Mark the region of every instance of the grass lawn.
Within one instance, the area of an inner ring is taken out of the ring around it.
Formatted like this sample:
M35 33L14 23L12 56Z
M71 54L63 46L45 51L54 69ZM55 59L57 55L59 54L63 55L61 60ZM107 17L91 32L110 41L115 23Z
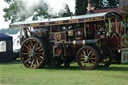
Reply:
M15 61L13 62L4 64L0 64L0 85L128 85L128 65L112 65L108 68L98 68L95 70L88 71L82 70L76 65L78 64L71 64L71 67L67 68L62 67L58 68L51 67L47 67L40 69L30 69L26 68L22 65L20 61Z

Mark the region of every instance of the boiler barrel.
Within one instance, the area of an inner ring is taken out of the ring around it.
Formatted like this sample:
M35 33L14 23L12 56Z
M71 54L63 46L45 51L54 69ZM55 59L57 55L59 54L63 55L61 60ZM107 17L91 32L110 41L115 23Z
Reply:
M65 43L75 48L79 48L85 46L86 45L93 44L97 42L97 40L72 40L74 41L69 41Z

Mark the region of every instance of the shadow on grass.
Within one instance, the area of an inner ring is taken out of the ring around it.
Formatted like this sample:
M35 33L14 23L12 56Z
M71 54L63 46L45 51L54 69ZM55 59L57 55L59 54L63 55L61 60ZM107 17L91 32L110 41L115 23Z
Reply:
M118 66L118 67L115 66L115 67L108 67L108 68L104 68L104 67L98 67L96 68L96 71L128 71L128 67L122 67L120 66L120 67ZM61 67L53 67L53 66L48 66L44 68L43 69L49 69L49 70L83 70L79 66L70 66L70 67L64 67L64 66L61 66ZM127 65L128 66L128 65ZM42 68L41 69L42 69ZM85 70L86 71L86 70ZM87 71L88 71L88 70ZM94 70L95 71L95 70Z
M117 66L119 67L114 66L116 67L109 67L107 68L99 67L95 70L106 71L128 71L128 67L123 67L119 66L121 67Z
M17 64L21 64L21 61L19 60L13 60L15 61L5 62L0 63L0 64L4 65Z
M102 67L98 67L97 66L96 71L128 71L128 64L125 64L121 65L114 65L111 67L106 68ZM62 66L58 67L52 66L45 66L44 68L40 68L40 71L42 69L55 70L83 70L77 65L72 65L74 66L71 65L70 67L66 67ZM3 63L0 63L1 65L5 65L18 64L22 64L23 65L20 60L15 60L15 61ZM86 71L86 70L85 69L85 71Z
M56 70L81 70L78 66L74 66L66 67L62 66L58 67L52 66L46 66L48 67L44 67L43 69Z

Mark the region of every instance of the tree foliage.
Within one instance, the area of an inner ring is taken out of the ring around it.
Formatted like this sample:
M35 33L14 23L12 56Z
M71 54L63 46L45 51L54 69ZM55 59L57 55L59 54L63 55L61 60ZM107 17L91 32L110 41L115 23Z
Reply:
M70 10L68 5L66 3L65 8L65 9L59 12L59 17L66 17L74 15L73 14Z
M9 5L9 7L8 8L4 8L3 10L5 13L5 15L3 16L5 19L5 21L7 21L11 20L11 22L22 21L23 21L27 18L31 16L34 17L31 19L36 20L38 19L38 17L43 16L44 18L48 16L48 6L46 2L43 1L45 0L39 0L43 3L40 3L40 4L27 9L28 6L25 6L25 3L21 0L5 0L5 3L6 1Z
M81 15L86 13L86 8L88 4L87 0L76 0L76 6L75 11L76 15Z
M90 0L92 1L95 8L96 9L100 9L113 8L117 8L119 3L119 0ZM88 0L76 0L76 6L75 11L76 15L79 15L86 14L88 4Z
M107 0L108 2L108 3L107 7L110 8L117 8L119 4L119 0Z

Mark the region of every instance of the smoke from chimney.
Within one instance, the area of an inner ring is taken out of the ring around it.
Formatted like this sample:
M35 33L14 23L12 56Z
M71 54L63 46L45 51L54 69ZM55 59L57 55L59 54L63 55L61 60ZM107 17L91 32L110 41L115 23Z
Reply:
M40 7L42 8L46 8L47 6L46 2L43 0L15 0L16 4L17 2L18 10L19 10L17 14L18 18L19 17L25 16L28 17L32 15L33 15L33 13L35 10L36 9Z
M19 12L18 10L17 16L20 17L24 16L27 17L32 16L36 8L37 10L39 7L43 8L47 8L48 9L48 13L52 15L56 15L60 10L64 9L65 4L68 4L70 8L71 7L72 7L73 10L73 7L75 8L75 0L63 0L65 1L61 0L14 0L17 4L18 8ZM74 3L73 6L71 6L73 4L71 3Z

